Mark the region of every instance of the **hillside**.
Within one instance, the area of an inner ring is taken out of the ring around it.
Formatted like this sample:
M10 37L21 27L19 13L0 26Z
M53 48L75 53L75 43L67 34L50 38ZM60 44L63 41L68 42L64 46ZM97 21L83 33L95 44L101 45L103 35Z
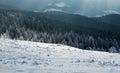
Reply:
M0 39L0 72L3 73L102 73L120 73L120 56L119 54L115 54L103 52L99 52L83 50L71 47L58 44L49 44L33 42L25 41L14 40L4 39Z
M0 9L0 37L5 38L16 39L34 41L39 42L50 43L54 43L68 45L73 47L85 49L90 50L100 51L112 52L116 53L120 52L120 29L119 24L117 24L113 25L112 23L108 23L104 21L100 20L98 20L98 18L95 19L84 16L79 15L69 14L61 12L47 12L43 13L35 12L24 11L14 10L10 10ZM111 51L111 48L115 50L113 51ZM108 20L110 19L105 19Z

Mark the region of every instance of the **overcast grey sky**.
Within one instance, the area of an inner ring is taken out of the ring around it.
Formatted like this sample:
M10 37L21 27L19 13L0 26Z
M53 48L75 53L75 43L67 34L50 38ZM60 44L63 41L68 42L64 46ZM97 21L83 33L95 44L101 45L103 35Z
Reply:
M0 0L0 7L3 8L11 8L16 9L14 8L18 9L31 10L41 11L45 11L46 9L55 8L50 10L53 10L58 9L62 11L62 10L70 13L73 13L84 14L82 15L86 14L91 15L95 13L98 14L102 12L107 10L115 12L120 12L120 0Z

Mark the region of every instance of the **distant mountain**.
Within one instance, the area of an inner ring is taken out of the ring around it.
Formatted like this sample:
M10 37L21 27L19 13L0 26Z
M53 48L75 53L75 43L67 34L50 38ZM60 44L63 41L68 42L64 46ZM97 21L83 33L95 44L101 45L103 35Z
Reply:
M108 31L118 31L116 32L120 31L120 28L117 26L120 26L120 20L119 22L120 16L120 15L116 14L112 14L101 17L93 18L88 17L80 15L74 14L68 14L68 13L53 11L55 12L51 11L53 12L46 12L45 15L47 18L60 21L72 24L74 24L75 27L75 25L78 26L82 26L83 27L96 29Z
M118 14L111 14L109 15L104 16L97 18L97 19L103 22L115 25L120 27L120 15Z
M1 14L4 14L2 13L6 12L6 16L8 19L8 17L14 22L14 20L16 20L15 18L17 18L18 20L18 16L17 16L16 16L13 18L11 19L12 18L8 16L12 15L15 15L15 13L18 15L19 15L20 12L22 14L21 18L19 18L19 20L20 20L24 23L23 16L27 16L24 19L28 20L26 19L29 18L29 14L30 16L30 18L33 18L32 17L36 19L38 16L40 19L41 20L47 21L43 23L46 24L47 22L51 24L51 25L55 25L53 26L58 28L54 28L55 30L58 29L62 28L57 26L60 26L55 24L57 23L64 26L67 25L67 26L70 30L75 31L79 32L80 30L80 28L94 29L104 31L116 32L120 32L120 23L119 18L120 20L120 15L116 14L112 14L100 17L95 17L93 18L85 16L74 14L69 14L64 12L54 11L49 11L41 13L37 12L22 11L12 10L8 10L0 9ZM31 21L28 23L32 23L35 22L31 19L29 19ZM41 24L40 22L36 24ZM4 19L3 19L4 21L6 20ZM22 24L21 24L22 26L24 25ZM31 28L33 28L32 25ZM8 21L7 19L6 22ZM10 20L9 22L11 23Z

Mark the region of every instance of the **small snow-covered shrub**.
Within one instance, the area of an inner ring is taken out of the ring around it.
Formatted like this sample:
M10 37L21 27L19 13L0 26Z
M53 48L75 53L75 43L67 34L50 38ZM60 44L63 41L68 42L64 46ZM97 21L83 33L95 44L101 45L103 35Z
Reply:
M21 64L28 64L28 62L26 61L22 61Z
M80 63L80 60L78 59L74 62L76 63Z
M40 64L36 61L35 61L31 64L35 65L39 65Z
M92 59L88 62L92 63L95 62L95 61L96 60Z

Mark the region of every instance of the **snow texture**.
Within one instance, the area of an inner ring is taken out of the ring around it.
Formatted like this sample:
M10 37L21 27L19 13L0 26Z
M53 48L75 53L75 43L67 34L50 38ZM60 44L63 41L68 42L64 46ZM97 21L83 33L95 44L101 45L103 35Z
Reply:
M49 44L33 42L25 41L14 40L4 39L0 39L0 73L120 73L120 56L119 54L115 54L103 52L90 51L84 50L79 49L71 47L58 44Z

